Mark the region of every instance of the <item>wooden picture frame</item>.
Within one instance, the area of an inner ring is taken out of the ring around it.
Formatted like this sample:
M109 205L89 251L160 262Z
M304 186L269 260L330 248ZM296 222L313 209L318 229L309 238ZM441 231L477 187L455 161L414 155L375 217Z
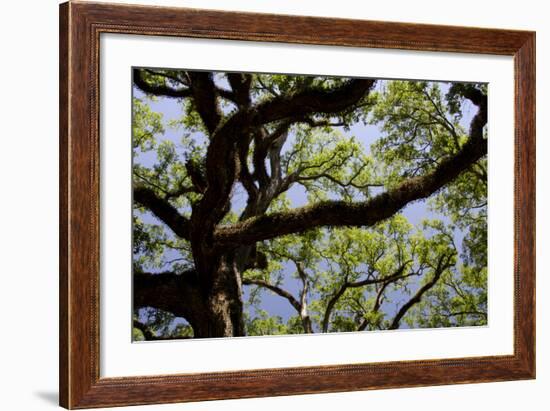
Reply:
M290 16L197 10L193 9L69 2L60 5L60 405L67 408L84 408L329 392L527 379L535 378L535 32ZM446 52L476 53L513 56L515 67L515 149L514 328L514 355L451 359L403 361L376 363L168 375L147 377L100 378L99 357L99 63L100 33L106 33L281 42L291 43Z

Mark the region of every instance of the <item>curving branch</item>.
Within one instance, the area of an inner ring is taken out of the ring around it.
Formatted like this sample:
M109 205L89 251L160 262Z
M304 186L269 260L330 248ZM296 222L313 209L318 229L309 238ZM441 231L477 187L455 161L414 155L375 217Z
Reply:
M187 319L191 324L194 317L193 310L196 310L196 305L198 300L197 275L195 271L189 271L182 274L176 274L171 272L155 273L151 273L135 272L133 276L133 293L134 309L145 307L151 307L172 313L177 317L182 317Z
M254 285L262 287L268 289L278 295L288 300L289 302L299 313L301 309L301 305L299 301L289 292L278 286L272 284L266 281L259 279L252 279L248 278L243 280L243 285Z
M206 188L202 198L193 209L192 220L192 239L197 245L196 253L201 253L201 248L210 248L213 230L229 210L231 193L238 174L240 165L237 147L237 140L247 137L249 130L249 119L247 111L238 111L220 126L211 137L206 155L205 166L205 176Z
M191 91L187 88L182 88L180 89L174 88L165 83L159 85L148 82L144 73L146 70L138 68L134 68L133 71L133 79L134 85L138 87L142 91L147 94L158 96L168 97L175 98L183 98L191 96ZM162 75L159 73L153 73L156 75Z
M452 260L455 254L450 254L446 255L444 254L438 259L438 263L431 280L425 284L402 306L393 319L388 329L395 329L399 328L400 323L405 314L416 304L420 302L424 294L434 287L440 278L444 271L453 266Z
M327 333L331 315L335 305L348 288L357 288L380 283L388 284L410 276L409 274L403 276L403 273L406 268L412 261L408 260L398 267L395 272L388 276L381 278L370 278L363 280L354 282L350 282L346 279L337 291L332 296L328 301L323 318L322 327L323 332Z
M487 97L474 89L471 97L473 102L478 104L478 112L471 121L469 139L455 155L440 160L434 171L424 175L407 179L395 188L372 198L364 202L352 203L341 201L325 201L311 206L299 208L289 211L260 216L229 226L218 228L215 233L215 241L221 248L230 248L238 244L250 244L284 235L297 233L309 229L322 226L371 226L393 215L410 202L427 198L453 180L464 171L468 169L481 158L487 154L487 141L483 136L483 129L487 121Z
M246 107L250 105L251 101L250 92L252 77L250 74L242 73L228 73L227 78L232 90L232 99L238 106L242 107Z
M258 105L256 111L255 122L259 124L265 124L286 119L293 119L298 122L310 115L318 113L327 114L342 112L355 106L364 96L368 94L375 84L376 80L372 79L352 79L341 86L330 89L325 89L317 88L308 89L293 95L281 95Z
M361 190L374 187L384 187L384 184L380 183L370 183L358 184L353 181L358 177L360 173L366 166L365 164L346 182L339 180L326 172L322 172L317 174L306 176L296 176L291 178L291 182L300 182L320 179L324 178L341 187L344 188L352 187Z
M327 333L329 325L330 317L335 306L339 299L340 299L347 289L347 283L345 282L332 296L328 301L323 318L322 325L322 332Z
M187 74L190 80L190 89L193 97L193 101L197 112L201 118L206 128L211 135L217 128L222 118L222 115L217 100L217 98L219 91L216 87L214 82L212 73L206 72L200 72L188 71Z
M307 294L309 290L309 282L303 265L304 264L293 259L291 259L294 263L296 267L298 275L302 283L302 289L300 293L299 301L288 291L278 286L272 284L267 281L260 279L243 279L243 285L254 285L268 289L278 295L288 300L288 301L297 312L301 320L305 333L314 333L312 322L308 312L307 301Z
M205 77L207 73L188 73L191 78L191 87L197 94L200 81L205 82L200 89L204 105L195 96L194 100L198 111L211 133L211 138L206 157L206 173L207 187L201 200L194 209L192 220L193 231L192 236L194 242L198 244L194 251L197 257L201 254L208 255L215 244L214 232L217 225L230 208L230 195L236 180L241 173L239 155L239 141L246 140L262 129L265 124L291 117L297 120L312 113L336 113L349 108L361 100L374 84L375 80L351 80L342 86L327 90L317 89L307 90L297 94L280 96L248 108L242 108L217 127L219 120L219 114L211 114L217 112L217 106L212 104L215 99L215 92L212 79ZM207 115L213 116L214 121L208 121ZM203 263L199 262L199 270L203 269ZM241 175L247 180L246 170ZM252 193L252 185L247 183ZM270 189L272 196L275 191ZM232 243L237 248L238 243ZM276 150L273 155L277 156Z
M190 224L189 220L180 214L177 209L168 202L168 200L162 198L157 195L154 190L141 185L135 185L133 191L134 201L135 201L145 207L170 228L175 234L184 239L190 240Z
M443 160L435 170L421 177L416 177L408 179L395 188L372 198L364 202L352 203L341 201L325 201L312 206L299 208L286 212L274 213L270 215L264 215L241 222L231 226L219 227L215 234L215 241L221 247L231 248L237 244L250 244L284 235L296 233L309 229L322 226L371 226L393 215L410 202L423 199L428 197L456 178L460 173L487 153L487 141L480 138L469 140L455 156Z
M205 178L204 173L199 164L195 160L189 159L185 164L187 174L191 180L193 187L195 192L203 194L206 189L207 185Z
M277 183L280 178L280 151L288 135L289 129L293 123L290 121L283 121L269 134L263 127L260 132L255 134L255 140L254 138L255 147L253 155L254 173L253 175L265 192L270 184ZM267 172L265 163L268 158L270 160L271 172L270 176Z

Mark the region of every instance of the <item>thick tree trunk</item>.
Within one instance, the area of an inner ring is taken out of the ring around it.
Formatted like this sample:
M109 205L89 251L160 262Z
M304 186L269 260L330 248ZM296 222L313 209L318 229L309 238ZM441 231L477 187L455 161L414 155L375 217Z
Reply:
M194 326L194 337L199 338L224 337L242 336L245 335L242 305L235 296L221 290L208 297L206 308L201 317L200 315Z
M199 310L193 310L194 321L192 325L194 330L194 337L199 338L222 337L245 336L243 313L242 290L240 273L235 263L233 255L226 255L219 258L213 259L209 272L202 277L210 280L203 282L203 302Z
M212 266L215 272L210 274L215 280L210 284L200 281L200 274L193 270L181 274L169 273L134 273L134 307L151 307L172 313L177 317L183 317L192 327L196 338L241 336L245 335L241 287L239 283L240 274L232 265L221 264Z

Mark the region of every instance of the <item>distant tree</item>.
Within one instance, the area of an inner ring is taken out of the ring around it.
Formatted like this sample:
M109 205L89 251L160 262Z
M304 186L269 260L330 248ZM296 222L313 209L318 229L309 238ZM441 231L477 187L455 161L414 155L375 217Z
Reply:
M134 88L141 91L133 98L134 294L134 339L159 339L394 329L401 327L436 327L487 324L487 184L486 87L481 84L445 84L416 81L386 81L323 77L134 69ZM163 137L167 124L150 106L157 97L176 99L181 102L185 115L168 126L182 131L181 146ZM399 211L412 202L429 198L430 209L442 218L423 221L422 227L413 227ZM260 307L266 291L286 300L296 314L286 321ZM369 150L350 135L350 128L358 124L376 125L381 133ZM287 192L298 184L307 194L307 206L293 207ZM246 194L246 205L238 211L232 206L238 193ZM154 157L153 165L140 163L141 156ZM468 127L463 127L465 111L472 110ZM296 285L295 289L284 289L289 276Z

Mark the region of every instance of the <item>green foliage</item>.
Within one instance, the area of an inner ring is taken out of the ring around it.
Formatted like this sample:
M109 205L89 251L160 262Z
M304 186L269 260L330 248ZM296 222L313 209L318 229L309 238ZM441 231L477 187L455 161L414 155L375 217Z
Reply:
M305 126L301 126L296 128L292 147L283 156L282 163L287 175L296 175L296 181L306 189L311 203L315 203L333 197L340 198L347 201L358 200L369 197L369 188L377 182L374 177L373 162L372 158L365 153L365 149L355 137L348 137L335 128L318 129Z
M172 314L168 312L151 308L146 308L134 311L134 326L132 332L132 341L142 341L150 339L152 337L146 338L146 333L154 338L163 339L189 338L193 338L193 329L187 322L175 321L176 317Z
M133 112L132 125L133 147L133 154L135 158L139 151L144 152L154 149L156 142L156 137L165 131L162 121L162 114L160 113L153 112L147 103L140 99L134 97L132 107Z
M449 105L442 96L440 83L435 83L416 81L392 81L387 83L374 95L376 102L371 114L370 122L379 126L384 135L373 145L373 152L376 158L380 160L379 169L384 179L394 185L406 178L423 174L434 169L442 159L457 152L466 140L466 133L460 123L460 116L449 117Z
M145 341L145 337L143 333L140 329L136 328L133 328L132 331L132 341Z
M250 319L246 319L246 324L248 335L252 336L273 335L281 335L288 334L287 328L282 322L281 317L277 316L270 316L266 311L262 310L254 318Z

